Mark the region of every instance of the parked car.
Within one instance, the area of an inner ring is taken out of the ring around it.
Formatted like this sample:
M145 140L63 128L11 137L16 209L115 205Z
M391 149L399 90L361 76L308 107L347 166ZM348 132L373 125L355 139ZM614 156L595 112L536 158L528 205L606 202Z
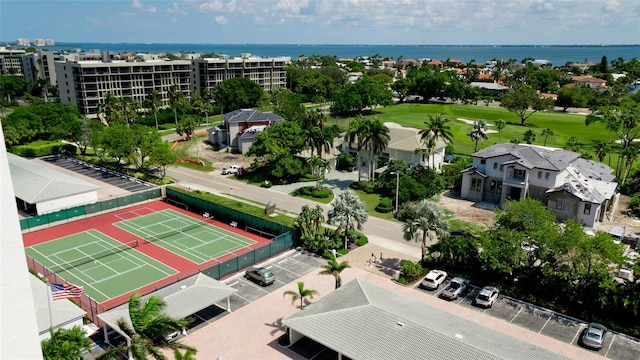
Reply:
M221 172L222 175L238 174L242 171L243 167L240 165L229 165L228 167L224 167Z
M456 299L461 295L467 291L470 286L470 281L464 278L460 277L454 277L451 281L443 291L441 295L446 298L451 300Z
M588 347L598 350L602 348L606 334L608 330L605 326L598 323L590 323L587 328L584 332L581 338L582 344Z
M447 272L440 270L434 270L436 269L430 271L426 276L421 283L421 286L427 289L433 290L438 288L445 280L447 276Z
M499 289L493 286L484 286L476 296L474 300L477 305L489 308L491 307L498 297L499 293Z
M273 272L266 268L262 267L255 268L249 269L245 272L245 277L260 284L262 286L271 285L275 280L275 276Z

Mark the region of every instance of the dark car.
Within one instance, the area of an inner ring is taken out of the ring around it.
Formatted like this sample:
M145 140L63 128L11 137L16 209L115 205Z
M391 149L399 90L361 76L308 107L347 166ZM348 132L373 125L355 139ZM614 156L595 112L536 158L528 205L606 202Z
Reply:
M275 280L275 276L273 272L266 268L262 267L253 268L246 271L245 276L247 278L258 283L262 286L271 285Z
M590 323L588 327L584 332L581 339L582 344L588 347L598 350L602 348L607 330L606 326L596 323Z

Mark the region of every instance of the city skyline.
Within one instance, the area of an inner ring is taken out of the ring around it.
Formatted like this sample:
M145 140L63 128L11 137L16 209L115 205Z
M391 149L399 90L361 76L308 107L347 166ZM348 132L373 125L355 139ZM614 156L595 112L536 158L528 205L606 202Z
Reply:
M34 0L4 0L0 5L0 40L14 42L19 38L50 38L58 42L151 43L286 44L366 44L501 45L537 45L640 44L640 3L632 0L583 1L549 0L496 1L484 0L475 1L427 0L223 0L205 1L83 0L50 1Z

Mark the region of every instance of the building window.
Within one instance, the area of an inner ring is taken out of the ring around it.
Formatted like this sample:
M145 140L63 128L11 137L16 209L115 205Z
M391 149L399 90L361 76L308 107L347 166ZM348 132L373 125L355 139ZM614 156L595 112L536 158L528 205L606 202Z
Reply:
M515 169L514 172L514 178L523 179L525 178L526 171L522 169Z
M540 171L538 171L537 176L538 179L541 179L542 177L542 172Z
M545 179L548 180L550 176L550 174L551 173L547 172L545 174Z
M481 190L482 184L482 180L480 179L472 178L471 185L471 190L474 191L480 192Z
M569 211L569 201L565 199L557 199L556 202L555 209L560 211L567 212Z
M493 168L494 170L497 169L498 165L497 161L496 163L493 163Z
M499 171L503 172L504 170L504 166L502 165L499 166Z
M585 204L584 209L584 214L586 215L590 215L591 209L591 204Z
M486 163L486 159L481 159L480 162L481 165L485 165Z

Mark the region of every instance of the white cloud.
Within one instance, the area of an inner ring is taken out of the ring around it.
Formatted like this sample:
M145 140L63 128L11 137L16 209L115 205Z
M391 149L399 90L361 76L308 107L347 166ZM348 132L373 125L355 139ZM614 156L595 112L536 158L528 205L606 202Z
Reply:
M149 5L145 5L139 0L133 0L133 7L139 10L145 12L154 13L158 10L154 7L156 6Z
M187 12L181 9L178 3L177 2L173 2L171 7L166 10L167 13L170 14L177 15L181 15L186 16L187 14Z
M228 23L228 19L224 16L216 16L215 18L215 22L218 24L222 25L226 25Z

